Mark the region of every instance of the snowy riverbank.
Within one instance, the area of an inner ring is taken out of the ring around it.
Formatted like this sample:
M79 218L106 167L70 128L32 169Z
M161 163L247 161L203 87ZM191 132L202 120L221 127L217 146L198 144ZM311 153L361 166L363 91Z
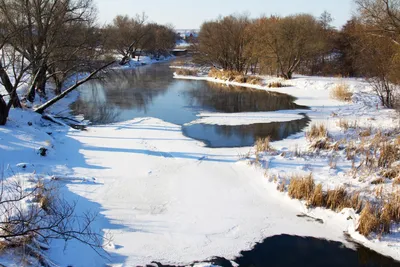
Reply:
M53 241L48 252L49 258L58 266L129 266L144 265L156 261L166 264L186 264L216 256L232 258L267 237L284 233L294 235L318 237L347 243L343 232L347 232L378 252L400 259L400 249L395 235L389 235L381 241L364 239L354 232L357 216L350 209L337 213L322 209L308 209L302 202L294 200L276 190L276 184L267 179L265 169L250 164L241 157L251 148L207 148L202 143L183 136L181 126L168 123L155 118L139 118L115 124L88 127L87 131L79 131L54 125L30 111L11 110L9 123L0 129L0 162L5 168L5 179L13 177L25 181L33 177L58 178L61 193L69 201L76 201L78 214L88 210L99 213L93 229L113 235L113 241L106 247L108 258L101 257L88 247L75 241L70 242L64 251L64 241ZM330 99L329 91L340 79L301 77L288 82L295 86L273 89L279 92L288 93L297 97L297 104L310 106L310 110L306 111L311 120L325 122L332 133L340 134L341 130L336 126L337 116L356 119L361 123L372 124L377 127L392 127L394 112L376 107L376 99L365 82L351 79L345 80L354 92L353 103L349 104ZM350 182L345 175L346 165L338 163L339 168L333 172L326 168L327 158L305 161L301 158L293 158L265 155L269 175L303 171L305 166L313 169L317 180L332 185ZM272 144L275 148L284 151L297 147L305 150L309 147L302 133ZM201 118L209 123L234 124L247 119L236 115L202 114ZM263 112L263 121L284 121L298 118L297 112ZM11 255L0 258L0 263L10 266L20 266ZM323 224L298 217L301 212L323 220ZM38 153L39 147L46 147L49 154L42 158ZM72 96L59 106L60 110L67 108L69 102L75 100ZM356 181L351 181L356 186L364 186Z
M286 81L275 77L263 77L263 86L224 81L204 76L199 77L174 75L178 79L185 79L202 80L229 85L241 86L281 93L289 94L297 98L296 104L310 106L310 110L301 110L297 111L306 113L311 120L311 124L323 124L327 128L330 137L338 143L348 142L355 145L369 144L368 138L373 140L373 136L392 132L397 133L399 122L397 113L393 110L382 107L370 84L361 79L345 78L331 78L298 76L291 80ZM347 160L345 151L325 151L313 150L309 141L304 133L299 133L288 138L271 144L275 151L271 153L265 153L259 158L247 155L248 160L252 162L256 160L260 162L268 180L278 186L289 183L292 176L312 173L315 183L323 185L324 190L344 187L351 192L360 192L363 197L373 201L377 198L386 196L398 191L398 185L388 179L375 183L378 176L374 172L354 174L354 167L351 160ZM392 225L391 234L382 236L374 235L368 239L356 232L359 216L352 211L346 209L342 213L348 217L347 225L343 225L343 230L360 243L381 253L399 259L400 253L398 234L399 230L397 225ZM343 102L332 99L331 90L339 84L346 84L353 94L351 102ZM307 215L320 218L328 210L318 209L307 209ZM280 111L280 119L292 116L296 111ZM274 82L280 82L286 86L279 88L268 88L266 85ZM269 117L274 118L275 112L263 113L264 119ZM355 164L362 164L362 160L356 157ZM363 132L369 132L370 137L362 137ZM229 124L229 122L220 120L219 123ZM281 192L282 196L287 194Z

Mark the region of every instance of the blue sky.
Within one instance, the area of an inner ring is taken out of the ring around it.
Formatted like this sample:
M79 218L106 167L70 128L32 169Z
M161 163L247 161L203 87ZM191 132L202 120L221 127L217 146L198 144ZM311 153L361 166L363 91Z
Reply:
M144 0L140 1L136 0L94 0L97 5L99 12L99 19L102 23L111 21L117 14L130 15L145 12L149 18L149 20L163 24L170 23L178 29L192 29L199 28L203 21L217 18L220 15L228 15L234 13L241 13L245 12L254 17L262 15L284 15L300 13L309 13L318 16L325 10L331 13L334 19L333 25L340 28L351 16L355 10L355 7L352 0L239 0L199 0L195 1L189 0Z

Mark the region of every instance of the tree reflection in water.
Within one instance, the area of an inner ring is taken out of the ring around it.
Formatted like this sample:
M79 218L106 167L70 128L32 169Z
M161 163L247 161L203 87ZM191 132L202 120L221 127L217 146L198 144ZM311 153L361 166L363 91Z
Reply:
M101 80L97 80L87 83L80 88L80 97L71 107L75 114L82 114L94 124L103 124L128 120L140 117L155 117L165 121L183 126L184 135L203 141L212 147L251 146L257 138L271 136L272 140L279 140L302 130L309 121L306 116L302 119L289 122L276 122L272 123L234 126L196 124L190 125L185 125L199 118L196 116L202 111L228 113L273 111L277 110L298 109L308 109L294 103L295 98L289 95L248 88L229 86L203 81L177 80L173 78L173 73L168 64L161 63L129 70L116 70L109 73Z
M272 111L294 109L308 109L307 107L298 105L293 102L297 99L290 95L256 89L218 84L209 82L204 86L197 86L189 88L185 93L190 100L191 105L208 107L216 111L228 113L245 112Z

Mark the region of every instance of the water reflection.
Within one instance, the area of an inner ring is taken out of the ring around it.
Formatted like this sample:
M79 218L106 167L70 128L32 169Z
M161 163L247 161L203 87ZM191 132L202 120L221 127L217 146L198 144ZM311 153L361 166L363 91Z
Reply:
M221 125L197 124L183 125L183 131L184 135L204 142L208 147L237 147L252 146L257 139L269 136L272 141L282 140L293 134L299 132L307 126L310 120L306 115L303 119L286 122L260 123L256 124L235 126Z
M203 81L173 80L173 71L168 64L163 63L129 70L116 70L109 73L104 79L92 81L80 87L80 98L70 107L75 114L82 114L94 124L102 124L125 121L140 117L153 117L179 125L184 125L198 119L198 114L203 111L228 113L245 112L272 111L286 109L302 109L307 108L295 104L292 96L253 89L216 84ZM260 124L241 126L230 126L197 124L183 127L184 134L195 139L202 140L213 147L251 146L256 138L270 136L275 140L279 140L302 130L308 124L308 119L304 119L291 122Z
M298 105L293 102L296 100L293 96L278 93L249 88L226 85L209 82L208 81L207 86L202 85L190 88L185 92L192 104L194 103L199 106L208 107L216 111L228 113L247 112L274 111L278 110L299 109L307 109L307 107Z

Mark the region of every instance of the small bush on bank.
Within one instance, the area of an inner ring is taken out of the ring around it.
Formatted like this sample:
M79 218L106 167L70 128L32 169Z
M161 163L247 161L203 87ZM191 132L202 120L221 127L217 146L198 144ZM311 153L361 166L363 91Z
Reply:
M331 93L331 97L338 100L343 101L347 101L347 102L351 101L352 95L354 95L350 92L349 87L348 85L344 83L339 83L341 84L337 84L332 90Z

